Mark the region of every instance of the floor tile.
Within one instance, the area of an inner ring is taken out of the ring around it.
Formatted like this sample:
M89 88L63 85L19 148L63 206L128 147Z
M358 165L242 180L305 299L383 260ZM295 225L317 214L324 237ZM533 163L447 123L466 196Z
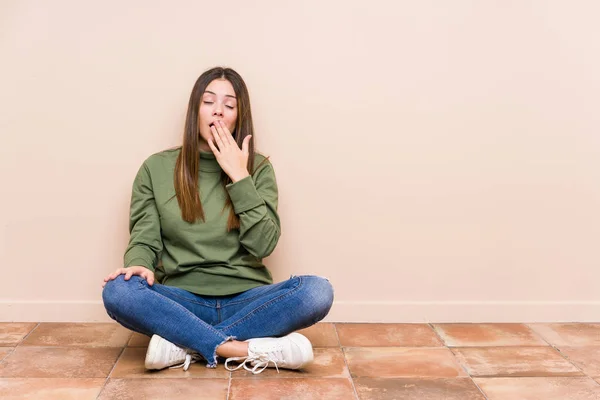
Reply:
M489 400L596 400L600 399L600 386L593 382L592 378L584 377L577 378L559 377L537 377L535 378L474 378L475 383L480 387Z
M229 371L225 370L221 363L216 369L206 368L204 360L190 365L188 371L183 371L183 368L172 369L168 368L158 371L154 370L150 371L145 369L144 365L146 350L145 348L125 348L115 367L110 376L112 378L204 378L229 379Z
M491 347L487 348L452 348L458 359L467 368L467 372L472 376L519 376L523 377L546 376L573 376L582 375L578 369L566 360L552 347Z
M133 332L133 333L129 341L127 346L130 347L142 347L147 348L149 344L150 340L150 337L136 332Z
M173 400L201 399L212 400L225 400L227 396L229 381L220 379L169 379L168 382L154 379L114 379L110 378L108 382L98 398L98 400L162 400L166 399Z
M0 346L12 346L16 345L28 334L36 327L37 323L0 323Z
M427 347L439 347L443 345L431 327L426 324L381 324L336 324L336 327L341 345L347 347L363 347L372 346L376 347L387 346L410 347L422 346Z
M100 392L106 381L104 378L88 379L34 378L0 378L0 398L4 400L30 399L51 400L95 400Z
M330 323L318 323L308 328L298 331L300 333L306 336L311 342L314 347L338 347L339 345L338 339L334 324Z
M75 346L98 347L121 347L125 346L131 335L131 331L115 323L42 323L20 344L25 346L29 345L34 346Z
M388 347L368 348L345 348L344 351L352 377L421 377L425 378L432 377L445 377L450 378L467 376L462 368L453 355L451 351L445 348L410 348Z
M291 378L287 379L263 379L259 380L245 379L232 380L231 384L229 400L278 400L282 399L289 400L351 400L356 398L350 380L342 378L334 379L306 379Z
M21 378L106 378L113 366L122 348L79 348L57 347L17 347L14 352L8 355L0 365L0 377Z
M489 346L549 346L546 342L532 331L529 327L523 324L434 324L434 329L440 336L446 345L452 347L469 347L474 346L478 347Z
M583 371L587 375L594 377L600 376L600 347L561 347L560 352L570 361Z
M530 327L552 345L560 348L566 346L570 347L583 346L600 346L600 323L591 324L581 323L568 323L564 324L529 324Z
M0 347L0 362L10 353L13 351L14 347Z
M358 395L361 400L391 400L395 399L412 400L486 400L470 378L439 379L389 378L355 378L354 382Z
M340 348L314 348L314 362L301 370L292 370L280 369L279 374L275 368L268 368L256 375L243 369L232 372L232 378L251 378L255 379L274 378L313 378L317 377L324 378L349 378L350 376L345 362L343 353Z

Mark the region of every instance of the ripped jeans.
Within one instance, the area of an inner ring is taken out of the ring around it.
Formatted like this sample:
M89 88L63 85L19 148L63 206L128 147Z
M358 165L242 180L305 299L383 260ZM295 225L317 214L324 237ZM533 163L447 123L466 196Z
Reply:
M107 283L102 293L105 308L110 317L128 329L150 336L157 334L173 343L196 351L207 360L207 367L215 368L217 364L216 347L231 339L242 341L253 338L283 336L294 331L308 327L323 319L330 310L333 300L333 288L327 279L315 276L293 276L288 280L275 284L261 286L237 294L225 296L201 296L176 287L167 286L156 283L152 286L148 285L144 278L133 275L128 282L124 280L124 274Z

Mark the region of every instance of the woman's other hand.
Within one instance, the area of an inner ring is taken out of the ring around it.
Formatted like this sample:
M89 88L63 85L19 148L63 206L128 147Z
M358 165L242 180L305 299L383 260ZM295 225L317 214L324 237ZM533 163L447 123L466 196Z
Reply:
M120 268L106 277L102 286L103 288L107 282L114 279L123 273L125 275L124 279L128 280L134 275L141 276L147 281L148 285L152 286L154 282L154 272L145 267L141 266L132 266L125 268Z

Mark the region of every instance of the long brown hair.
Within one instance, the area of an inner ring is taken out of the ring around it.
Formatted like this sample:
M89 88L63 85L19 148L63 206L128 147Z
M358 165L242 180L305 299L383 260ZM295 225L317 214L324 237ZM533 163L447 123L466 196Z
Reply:
M255 150L254 145L254 134L249 95L246 85L241 76L235 70L228 68L217 67L206 71L199 76L192 90L189 101L184 130L182 147L176 162L174 181L176 195L182 214L182 218L189 223L193 223L199 220L205 222L205 215L201 202L198 187L198 180L200 156L199 109L203 93L211 82L216 79L226 79L232 84L237 100L238 114L235 128L232 134L237 144L241 149L244 138L249 135L253 135L249 144L248 171L252 174L254 167ZM227 231L240 228L239 217L235 214L231 200L226 191L227 198L223 211L229 208L229 214L227 226ZM221 180L224 186L232 182L226 173L222 172Z

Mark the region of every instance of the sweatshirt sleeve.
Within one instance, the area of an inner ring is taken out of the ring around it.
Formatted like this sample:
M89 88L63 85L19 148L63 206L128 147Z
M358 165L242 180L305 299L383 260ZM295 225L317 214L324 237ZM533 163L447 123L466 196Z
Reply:
M232 201L234 209L240 220L240 242L251 254L261 259L271 254L275 248L280 236L280 220L277 213L278 201L278 192L275 175L271 163L265 162L254 175L245 178L237 182L227 185L228 193Z
M134 180L131 199L129 224L130 238L129 243L124 256L124 266L127 267L135 265L140 265L154 271L158 261L159 255L163 248L160 227L160 221L155 201L151 178L147 165L144 163L138 172Z

